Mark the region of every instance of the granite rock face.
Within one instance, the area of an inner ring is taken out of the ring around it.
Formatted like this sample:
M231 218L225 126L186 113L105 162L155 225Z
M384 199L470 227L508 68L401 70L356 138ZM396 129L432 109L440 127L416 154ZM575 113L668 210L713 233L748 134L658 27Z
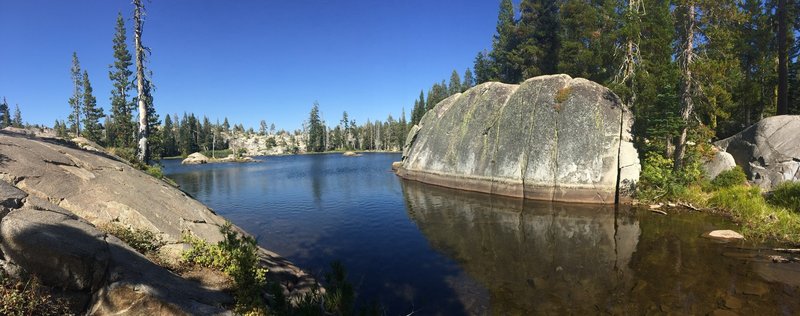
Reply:
M729 138L715 142L715 145L732 156L736 163L743 168L751 182L768 191L780 183L787 181L800 181L800 116L794 115L783 115L766 118L741 132Z
M707 178L712 180L724 171L730 170L736 167L736 162L732 155L723 151L719 151L714 154L714 157L707 161L703 165L703 170Z
M519 85L512 85L492 82L479 85L442 101L424 116L418 129L413 129L408 138L402 166L397 174L404 178L453 188L540 200L608 204L626 200L631 196L640 171L638 154L631 141L632 114L610 90L594 82L565 75L552 75L532 78Z
M89 314L226 314L224 306L230 302L230 295L217 291L209 291L197 283L174 274L162 268L112 236L98 230L95 226L115 223L152 232L167 244L161 248L181 248L183 234L188 233L213 244L225 238L220 231L226 220L178 189L137 169L99 148L89 149L67 141L4 131L0 131L0 268L13 275L35 274L48 286L66 291L82 310ZM282 285L286 296L297 297L311 290L317 281L284 258L263 248L258 248L259 263L270 270L266 277ZM180 251L162 251L175 257L180 256ZM247 234L234 226L235 231Z

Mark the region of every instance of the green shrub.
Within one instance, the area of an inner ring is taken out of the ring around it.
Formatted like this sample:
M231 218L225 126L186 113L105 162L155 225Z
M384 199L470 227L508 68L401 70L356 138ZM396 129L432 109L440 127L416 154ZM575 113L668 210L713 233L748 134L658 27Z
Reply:
M654 201L673 198L683 195L688 185L697 182L700 177L701 173L699 164L687 159L684 168L680 171L676 173L673 169L672 159L667 158L655 152L648 152L645 158L643 165L642 172L637 185L637 197L642 200L649 201Z
M784 182L776 187L775 189L768 198L768 202L773 205L784 207L795 212L800 213L800 182Z
M65 299L52 297L48 289L40 285L39 280L34 277L24 282L10 277L4 272L0 272L0 315L18 316L35 315L74 315Z
M233 230L232 224L228 223L220 228L225 238L217 244L212 245L198 238L185 234L184 241L192 245L192 248L183 254L184 261L224 272L233 279L235 286L236 312L243 314L262 314L266 309L265 302L261 294L266 286L266 270L259 265L257 244L254 238L247 236L242 236Z
M729 188L731 187L745 184L747 180L747 177L743 170L740 166L736 166L735 168L721 172L721 173L711 181L711 186L715 189Z
M158 179L163 179L164 177L162 170L162 168L158 165L147 165L145 171L148 174Z
M114 223L111 223L103 225L99 225L98 228L118 238L142 254L146 254L155 253L159 248L165 244L161 238L152 232L147 230L129 227Z

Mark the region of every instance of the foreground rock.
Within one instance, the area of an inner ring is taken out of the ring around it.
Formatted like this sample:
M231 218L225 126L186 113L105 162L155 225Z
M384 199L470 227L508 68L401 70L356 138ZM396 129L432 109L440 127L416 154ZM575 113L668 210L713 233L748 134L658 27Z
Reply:
M704 237L715 239L724 240L739 240L744 239L744 236L734 231L730 230L715 230L704 234Z
M770 117L762 120L741 132L729 138L715 142L715 145L733 156L735 163L743 168L751 182L768 191L782 182L789 181L800 181L800 116L783 115Z
M19 271L35 272L47 285L59 287L84 299L86 309L98 314L111 314L121 312L136 314L165 313L214 314L228 298L206 290L158 267L116 239L97 230L94 226L117 223L154 232L167 243L163 248L180 250L183 232L213 243L224 239L219 229L227 221L178 189L133 168L126 163L102 152L90 151L60 140L37 138L0 131L0 200L1 266L10 272ZM268 277L284 286L286 295L296 296L309 291L315 280L283 258L265 249L259 249L260 262L269 269ZM175 257L180 255L180 251L162 251Z
M197 152L198 153L193 153L189 155L185 159L181 161L181 164L205 164L209 162L209 158L201 153Z
M588 80L561 75L534 77L519 85L512 85L490 82L445 99L423 117L418 128L413 128L407 138L402 166L397 173L403 178L460 189L541 200L610 204L620 198L623 202L629 198L639 177L640 167L637 152L631 142L632 114L610 90Z

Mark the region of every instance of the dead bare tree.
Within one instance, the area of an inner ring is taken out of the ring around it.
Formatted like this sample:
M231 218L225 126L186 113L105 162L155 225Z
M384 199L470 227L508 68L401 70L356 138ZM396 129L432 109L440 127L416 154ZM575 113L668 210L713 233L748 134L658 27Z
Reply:
M683 160L685 155L688 131L690 123L689 120L694 108L693 97L695 86L692 70L692 65L695 61L696 57L696 53L694 49L697 24L696 18L697 14L697 8L694 0L689 0L684 3L686 12L683 15L684 32L681 37L679 57L678 55L681 75L680 97L680 101L682 108L681 113L681 117L683 125L681 133L676 144L676 149L674 155L674 160L673 171L679 171L683 166Z
M148 116L145 95L145 85L143 57L144 51L141 38L142 34L144 7L141 0L133 0L134 8L134 22L135 50L137 74L137 83L138 97L137 95L139 117L138 132L138 151L137 156L140 161L147 163L149 162L149 155L147 143L148 135L147 120Z

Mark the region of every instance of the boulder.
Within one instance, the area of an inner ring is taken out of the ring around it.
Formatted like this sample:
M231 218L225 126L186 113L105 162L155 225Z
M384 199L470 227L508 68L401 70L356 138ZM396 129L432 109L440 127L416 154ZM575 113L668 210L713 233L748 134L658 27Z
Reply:
M794 115L783 115L770 117L762 120L734 136L715 142L715 145L731 155L737 164L743 168L750 181L767 191L785 181L800 181L800 116Z
M198 152L196 153L190 154L188 157L183 160L182 160L181 164L205 164L209 162L209 158L202 154Z
M345 151L343 154L343 156L348 157L357 157L362 155L353 151Z
M534 77L517 86L493 82L482 84L443 100L423 117L418 128L409 133L402 166L396 173L403 178L459 189L540 200L611 204L619 199L625 202L631 195L640 173L638 154L631 141L632 114L610 90L594 82L565 75Z
M183 314L188 315L231 314L220 305L233 303L232 297L225 292L204 289L193 282L182 278L153 263L115 237L107 235L89 223L68 211L41 199L30 197L20 207L11 211L0 223L0 248L4 257L16 267L18 276L20 271L37 276L45 285L60 290L57 294L70 298L70 305L77 310L87 310L89 315L103 315L124 313L135 314Z
M737 165L732 155L726 152L722 151L717 151L714 155L714 157L703 164L703 170L705 174L706 178L712 180L718 176L721 172L733 169Z

